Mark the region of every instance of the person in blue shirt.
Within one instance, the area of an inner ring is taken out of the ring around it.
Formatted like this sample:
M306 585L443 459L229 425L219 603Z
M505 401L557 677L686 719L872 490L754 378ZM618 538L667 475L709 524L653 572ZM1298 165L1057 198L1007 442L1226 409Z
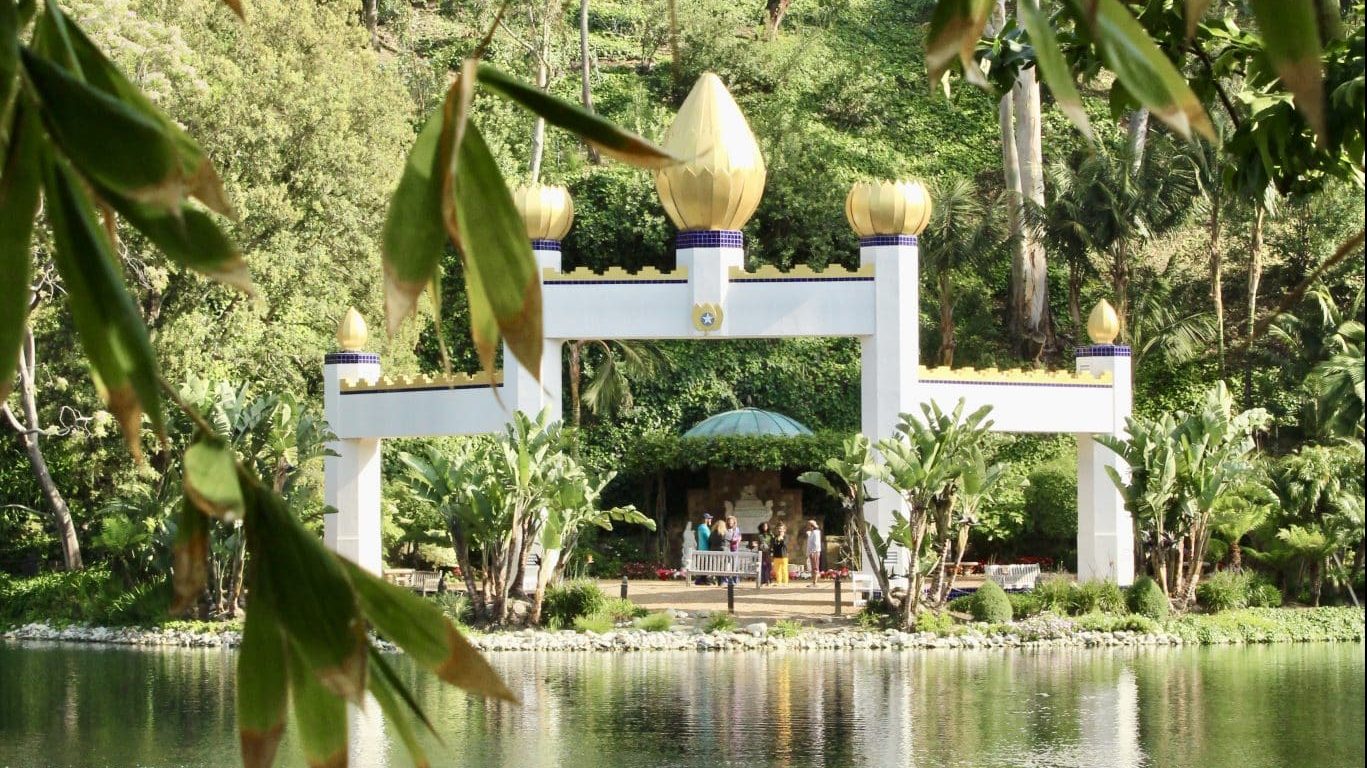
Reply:
M702 523L695 528L696 535L697 551L705 552L710 550L711 527L713 516L709 513L703 513ZM695 578L695 584L705 584L709 581L707 577L700 576Z

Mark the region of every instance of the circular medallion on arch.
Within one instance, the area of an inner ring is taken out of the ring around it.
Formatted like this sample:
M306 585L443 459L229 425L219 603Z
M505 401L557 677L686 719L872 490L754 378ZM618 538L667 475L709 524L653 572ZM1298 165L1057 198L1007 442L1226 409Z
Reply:
M809 428L792 418L783 414L756 408L747 407L716 414L700 422L685 432L684 437L692 438L699 437L754 436L791 437L813 434Z

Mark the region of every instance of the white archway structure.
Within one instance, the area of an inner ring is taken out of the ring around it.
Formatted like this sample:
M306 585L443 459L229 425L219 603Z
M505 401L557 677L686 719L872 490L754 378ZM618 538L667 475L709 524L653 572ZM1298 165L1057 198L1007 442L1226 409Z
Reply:
M561 348L567 339L714 339L840 336L859 338L862 347L861 430L875 441L893 434L901 413L919 413L921 403L934 401L949 410L963 397L970 409L990 403L995 431L1076 433L1078 441L1078 578L1112 579L1125 586L1133 581L1133 533L1130 518L1104 467L1127 470L1115 454L1092 440L1095 434L1122 435L1132 398L1129 348L1114 344L1114 312L1101 305L1089 325L1097 343L1077 349L1075 372L929 368L918 366L918 234L928 221L930 203L921 184L912 182L856 184L847 202L847 215L861 238L858 269L745 270L741 227L757 207L765 173L761 158L740 110L715 75L704 76L686 100L664 143L678 155L701 160L661 172L657 180L666 209L682 230L677 238L677 265L672 271L562 270L559 239L568 231L572 214L567 193L553 187L521 190L514 196L526 220L542 275L545 338L540 383L505 351L506 373L490 383L470 376L383 378L379 356L364 351L364 322L351 310L338 332L342 351L326 355L323 369L326 418L338 438L326 463L326 502L338 511L326 517L326 544L375 573L380 571L381 439L502 431L512 408L533 415L548 407L556 419L561 413ZM888 490L864 510L869 521L886 532L900 499Z

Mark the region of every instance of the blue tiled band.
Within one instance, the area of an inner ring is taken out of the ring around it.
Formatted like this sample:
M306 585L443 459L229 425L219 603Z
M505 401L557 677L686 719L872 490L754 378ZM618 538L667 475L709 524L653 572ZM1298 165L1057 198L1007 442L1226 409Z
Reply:
M918 240L915 235L874 235L876 236L865 237L860 239L860 247L885 246L893 245L900 246L917 246Z
M731 230L709 230L707 231L684 231L677 234L675 246L679 249L716 247L729 248L743 248L744 244L743 232Z
M1075 353L1076 357L1131 357L1131 347L1124 345L1099 344L1080 347L1076 348Z
M531 246L534 251L551 251L560 252L562 248L560 240L542 239L532 239Z
M1074 388L1101 387L1111 387L1110 383L1024 381L970 381L958 379L940 379L928 378L918 380L924 384L937 384L977 386L1036 387Z
M332 352L325 355L325 364L378 364L380 361L380 356L374 353L358 352Z

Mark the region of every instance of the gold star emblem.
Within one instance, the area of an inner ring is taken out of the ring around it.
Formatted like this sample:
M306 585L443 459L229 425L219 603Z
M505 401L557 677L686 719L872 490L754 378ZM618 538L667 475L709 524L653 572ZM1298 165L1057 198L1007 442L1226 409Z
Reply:
M723 321L724 313L719 305L709 302L694 305L692 313L693 325L699 332L709 333L719 329Z

